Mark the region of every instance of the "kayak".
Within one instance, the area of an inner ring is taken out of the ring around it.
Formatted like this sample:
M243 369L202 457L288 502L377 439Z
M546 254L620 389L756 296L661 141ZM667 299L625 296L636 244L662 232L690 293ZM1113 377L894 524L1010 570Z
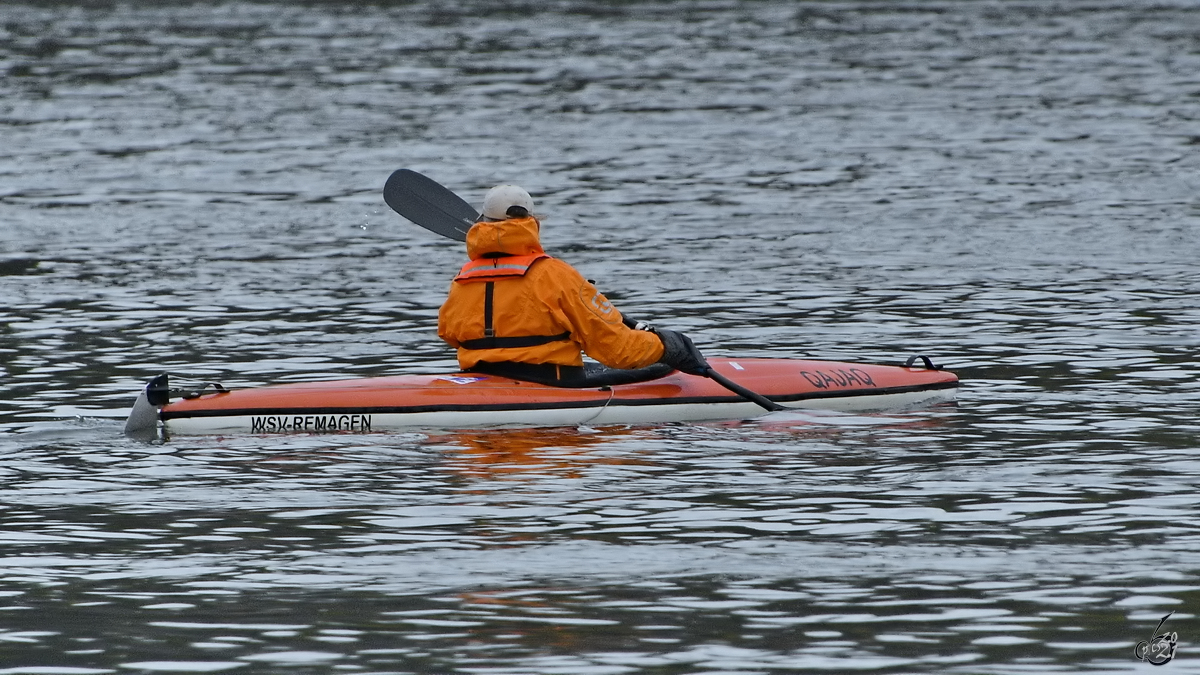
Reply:
M710 379L674 371L652 380L598 387L564 388L477 373L405 375L285 384L234 390L210 382L196 391L171 390L166 373L153 378L138 397L127 421L125 433L137 437L202 434L361 433L411 429L415 427L450 428L489 426L563 426L681 422L748 418L764 413L762 408ZM959 378L933 365L927 357L913 357L901 366L806 360L753 358L709 358L709 363L718 374L787 408L850 411L884 410L954 400Z

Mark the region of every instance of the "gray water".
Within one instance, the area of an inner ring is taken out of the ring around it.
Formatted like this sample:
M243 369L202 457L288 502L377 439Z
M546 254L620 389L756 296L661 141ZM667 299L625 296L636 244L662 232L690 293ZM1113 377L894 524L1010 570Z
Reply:
M551 4L464 2L145 5L4 4L0 24L0 674L237 673L1020 673L1200 672L1200 461L1197 457L1200 181L1200 8L1193 2L562 2ZM402 166L426 173L475 203L493 183L519 182L539 200L546 247L594 279L627 314L688 332L707 353L893 363L922 352L964 378L957 405L859 415L786 414L720 424L517 430L417 430L404 434L178 438L148 445L121 437L122 419L143 381L160 372L239 387L285 381L450 370L454 355L435 338L435 314L463 250L390 213L380 196L387 174ZM1179 655L1160 670L1133 655L1170 611L1164 630L1179 632Z

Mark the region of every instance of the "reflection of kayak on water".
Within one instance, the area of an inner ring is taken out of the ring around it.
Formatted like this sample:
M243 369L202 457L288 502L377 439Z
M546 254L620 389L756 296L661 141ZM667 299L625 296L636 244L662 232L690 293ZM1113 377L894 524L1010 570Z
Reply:
M596 451L623 439L647 439L654 429L650 426L611 425L598 428L579 427L475 428L428 433L422 444L438 448L442 468L458 477L472 479L514 478L555 476L563 478L581 478L586 471L599 465L642 465L646 460L637 453ZM505 488L472 483L464 489L482 492Z
M160 429L169 434L373 432L419 427L446 428L499 425L560 426L714 420L751 417L764 412L758 405L734 394L711 379L674 372L648 381L577 388L555 387L482 374L411 375L287 384L231 391L210 383L197 392L172 391L166 374L152 379L138 398L126 424L126 434L155 437ZM955 374L932 367L926 358L921 365L891 366L805 360L710 358L714 370L786 407L851 411L879 410L954 399L958 380Z

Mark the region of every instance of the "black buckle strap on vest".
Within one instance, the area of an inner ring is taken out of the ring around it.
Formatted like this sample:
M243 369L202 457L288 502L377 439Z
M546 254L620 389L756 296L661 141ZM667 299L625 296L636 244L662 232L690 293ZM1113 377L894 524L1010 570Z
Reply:
M484 313L484 336L486 340L494 337L493 316L494 294L494 282L488 281L485 286Z
M458 346L465 349L472 350L532 347L570 339L570 332L564 332L557 335L547 336L487 337L476 339L461 341Z

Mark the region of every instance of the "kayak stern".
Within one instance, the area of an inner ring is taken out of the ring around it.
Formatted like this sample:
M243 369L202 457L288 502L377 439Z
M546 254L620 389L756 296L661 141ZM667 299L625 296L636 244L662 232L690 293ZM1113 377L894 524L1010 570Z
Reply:
M139 394L127 419L124 431L125 435L138 440L148 441L155 440L159 437L159 426L160 420L159 411L169 400L169 383L167 374L163 373L151 379Z

